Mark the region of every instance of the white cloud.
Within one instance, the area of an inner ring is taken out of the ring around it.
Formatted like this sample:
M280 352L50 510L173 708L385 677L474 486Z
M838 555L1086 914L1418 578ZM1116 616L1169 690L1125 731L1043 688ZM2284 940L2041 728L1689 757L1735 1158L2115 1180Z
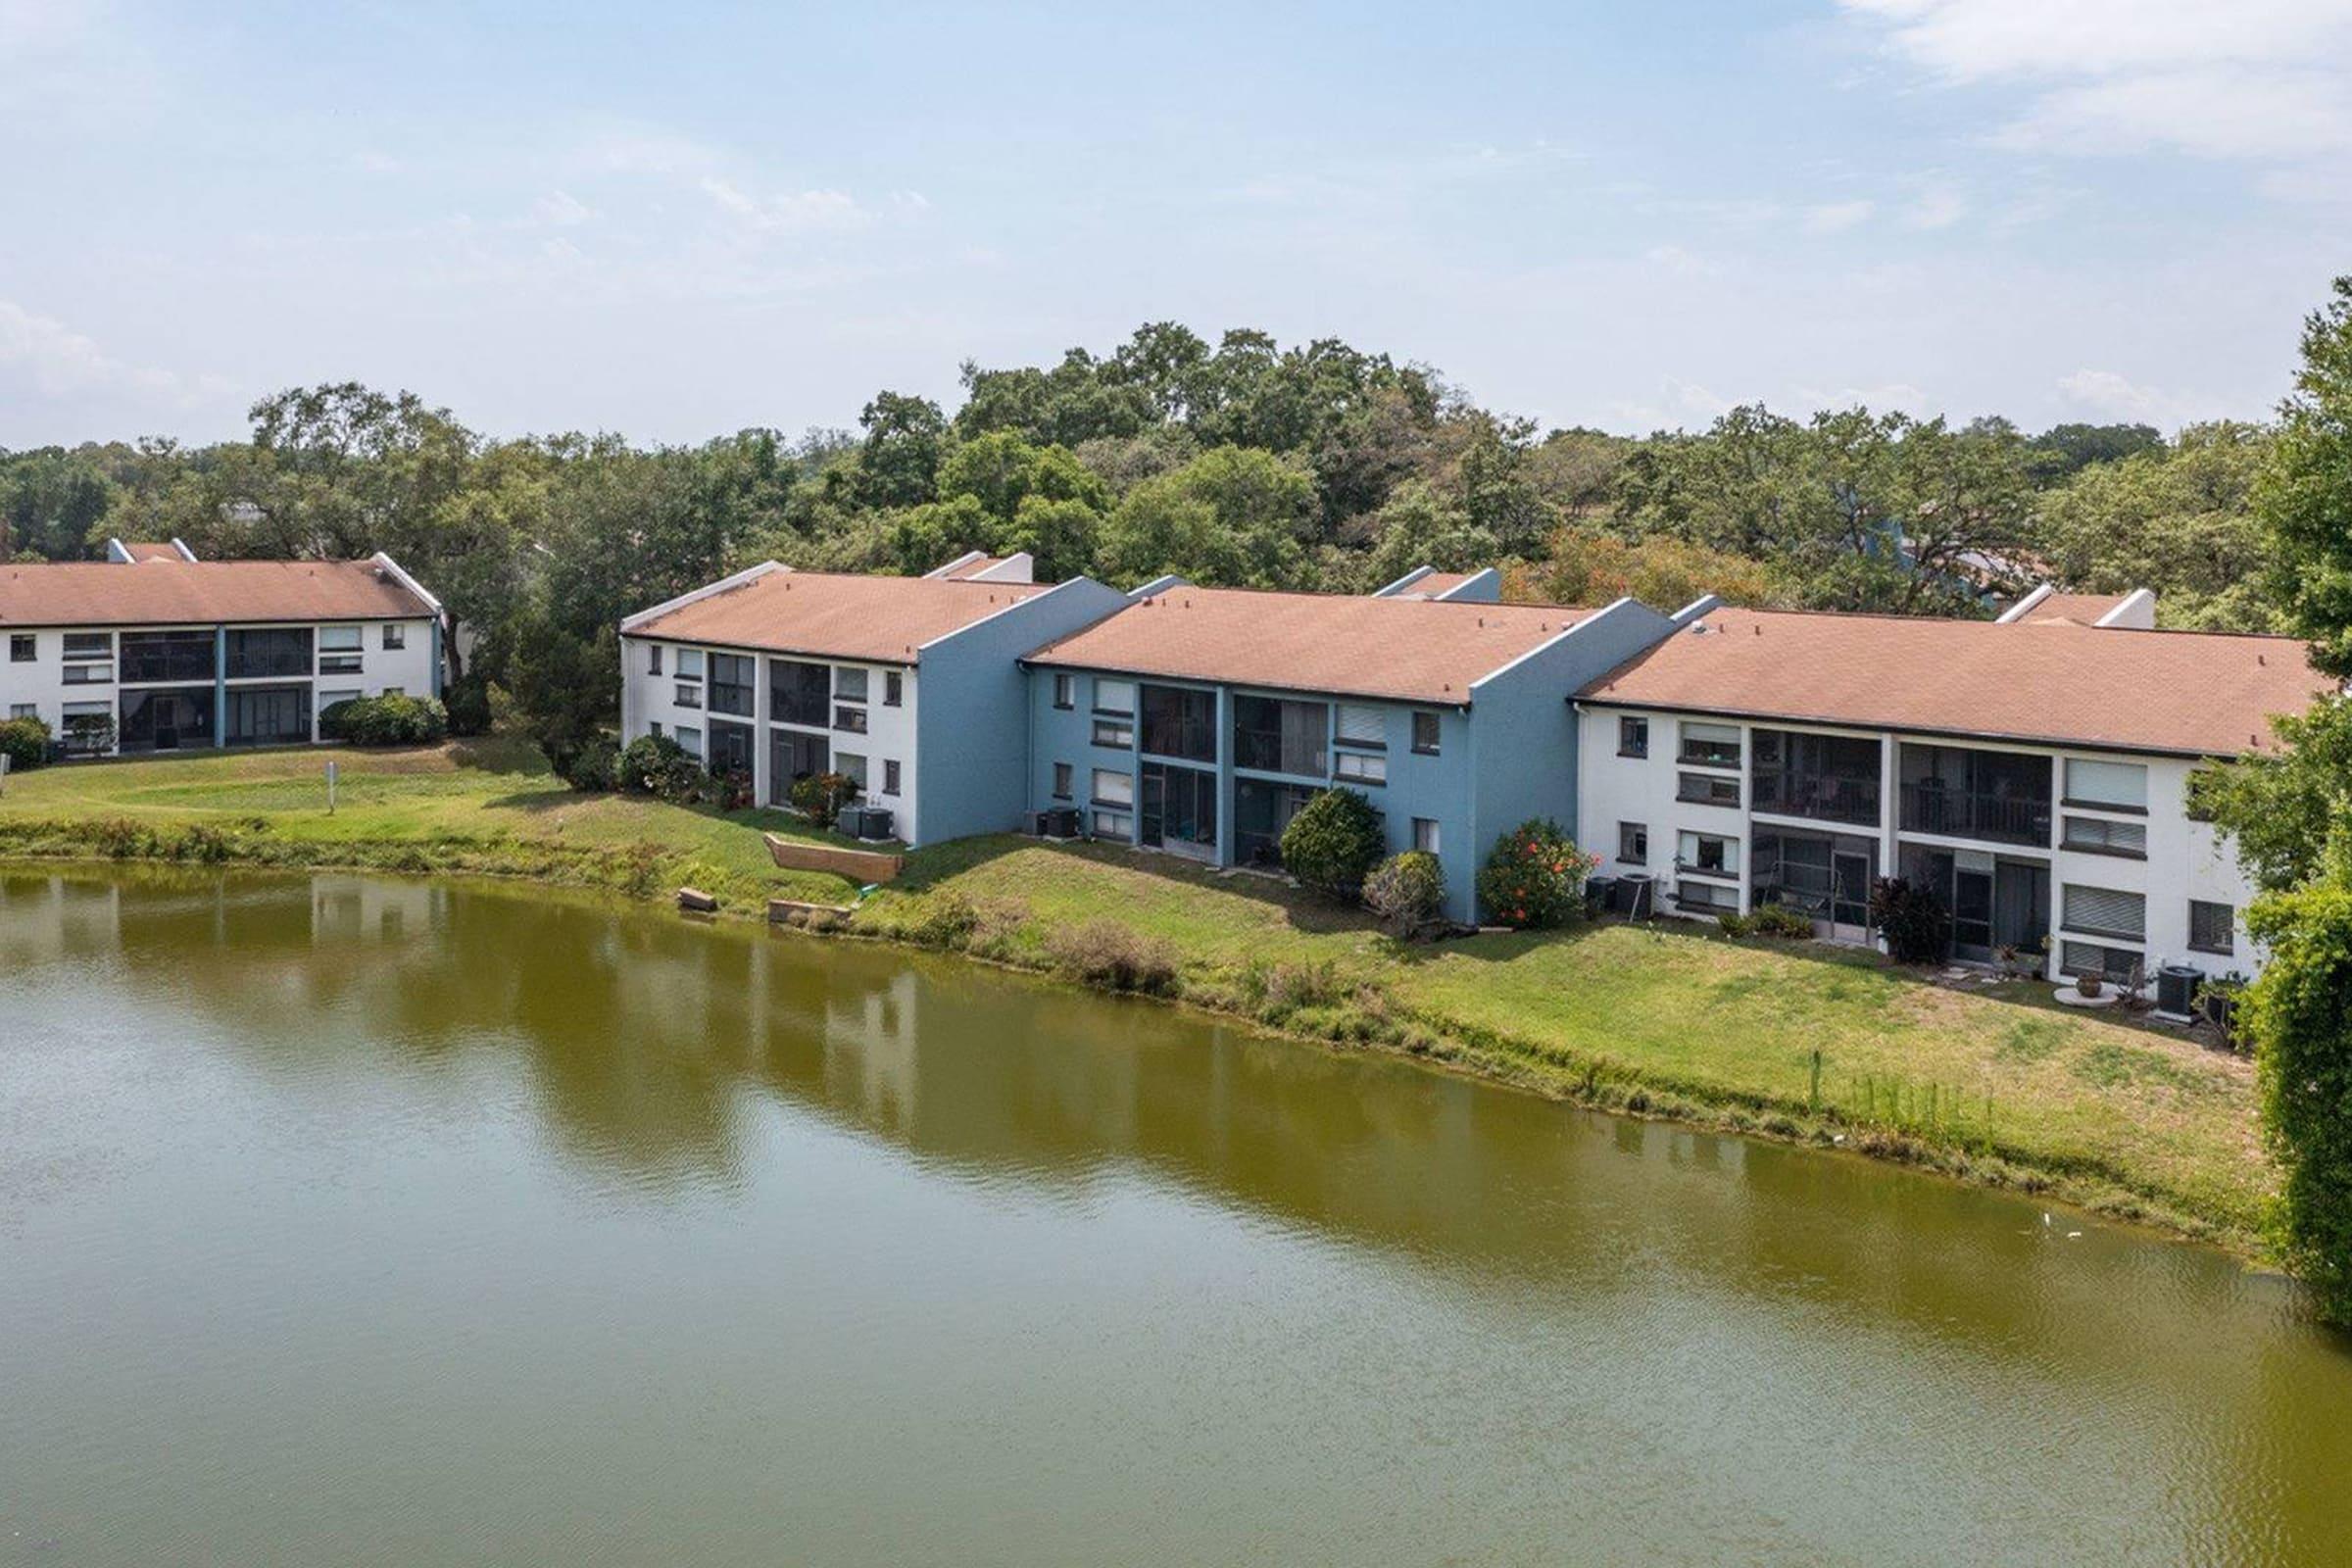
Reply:
M1716 270L1714 265L1703 258L1678 245L1666 244L1650 248L1644 254L1645 261L1679 276L1697 276Z
M560 227L575 226L596 217L595 210L560 188L549 193L533 204L532 215L543 224Z
M48 317L35 314L11 301L0 300L0 367L22 368L29 372L34 387L44 396L59 397L93 391L128 391L152 401L192 408L220 400L229 391L225 379L213 375L190 377L172 370L128 365L106 354L96 341Z
M1808 232L1818 234L1838 233L1853 228L1866 221L1874 211L1874 203L1868 200L1848 201L1816 205L1807 209L1802 220L1802 227Z
M1911 227L1924 230L1938 230L1952 226L1966 214L1966 202L1956 191L1946 186L1935 185L1924 189L1908 208L1904 220Z
M2031 99L1993 137L2002 145L2039 151L2106 153L2169 149L2217 158L2300 162L2352 153L2352 7L2339 0L1838 0L1846 11L1878 28L1888 50L1950 84L2022 86Z
M830 189L813 189L767 198L756 197L717 175L705 175L698 185L718 207L758 230L773 232L839 231L862 227L873 221L875 215L847 193Z
M1736 406L1735 400L1723 397L1705 387L1670 376L1663 379L1657 400L1648 402L1613 401L1608 405L1621 428L1640 431L1705 427Z
M2082 413L2110 419L2153 423L2168 430L2202 417L2212 417L2217 411L2209 400L2141 385L2113 370L2086 368L2059 377L2056 387L2065 404Z

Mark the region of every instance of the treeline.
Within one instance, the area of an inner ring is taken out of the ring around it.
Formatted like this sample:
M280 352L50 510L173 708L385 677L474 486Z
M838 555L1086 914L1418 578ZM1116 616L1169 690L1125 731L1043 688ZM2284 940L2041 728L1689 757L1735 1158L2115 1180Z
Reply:
M882 391L863 407L857 431L745 431L693 447L643 447L610 434L489 440L419 398L348 384L290 390L254 406L250 439L195 448L156 439L0 455L0 555L61 560L95 556L106 538L184 538L204 557L347 557L387 549L431 584L469 630L458 685L462 722L497 682L537 710L563 690L589 690L602 719L613 701L612 627L620 615L765 556L809 568L917 573L968 549L1032 552L1049 578L1086 571L1123 583L1174 570L1201 583L1364 591L1424 563L1454 569L1505 563L1512 597L1593 604L1627 592L1666 605L1711 590L1739 603L1907 613L1972 613L2046 575L2085 591L2155 587L2168 623L2271 630L2278 618L2257 587L2266 548L2247 500L2272 436L2257 425L2194 426L2169 441L2145 425L2064 425L2032 437L1997 417L1959 425L1851 409L1792 419L1754 406L1733 410L1705 431L1626 438L1587 429L1549 430L1478 407L1429 369L1327 340L1287 350L1259 331L1230 331L1213 345L1178 324L1153 323L1104 357L1074 348L1052 368L963 368L964 400L952 416L932 400Z

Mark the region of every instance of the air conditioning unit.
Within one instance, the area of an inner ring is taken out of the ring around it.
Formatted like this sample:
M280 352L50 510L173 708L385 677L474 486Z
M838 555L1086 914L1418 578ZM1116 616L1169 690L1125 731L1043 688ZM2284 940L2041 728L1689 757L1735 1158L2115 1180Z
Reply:
M885 840L894 837L893 811L886 808L859 806L843 812L848 819L852 835L861 840Z

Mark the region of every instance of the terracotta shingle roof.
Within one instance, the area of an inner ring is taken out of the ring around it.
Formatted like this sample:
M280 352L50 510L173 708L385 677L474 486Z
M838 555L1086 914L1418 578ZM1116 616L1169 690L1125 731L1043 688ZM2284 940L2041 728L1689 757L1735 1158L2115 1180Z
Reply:
M915 663L920 646L1053 589L1048 585L786 571L774 571L627 627L629 636L885 662Z
M1590 612L1570 608L1444 603L1412 599L1260 592L1182 586L1164 591L1029 656L1033 663L1315 692L1452 704L1467 703L1471 685L1572 627Z
M135 625L411 618L431 614L429 608L372 562L177 562L129 567L118 563L75 563L0 565L0 624L15 626Z
M2190 755L2231 755L2270 747L2269 715L2303 710L2334 684L2309 667L2305 643L2281 638L2099 628L2060 621L2014 623L1724 610L1702 616L1703 633L1682 630L1579 694L1593 701L1741 715Z

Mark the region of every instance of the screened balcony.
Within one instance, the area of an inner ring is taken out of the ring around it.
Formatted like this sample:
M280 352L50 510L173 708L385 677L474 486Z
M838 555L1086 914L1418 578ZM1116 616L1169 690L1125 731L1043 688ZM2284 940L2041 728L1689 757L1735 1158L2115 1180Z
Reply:
M1235 765L1247 769L1318 778L1329 777L1330 708L1327 704L1244 696L1234 698Z
M1755 811L1854 825L1877 826L1882 820L1882 743L1875 739L1761 729L1751 731L1752 749L1750 808Z
M2047 757L1940 746L1903 743L1900 761L1901 828L1905 831L2033 846L2048 846L2052 832L2052 766Z

